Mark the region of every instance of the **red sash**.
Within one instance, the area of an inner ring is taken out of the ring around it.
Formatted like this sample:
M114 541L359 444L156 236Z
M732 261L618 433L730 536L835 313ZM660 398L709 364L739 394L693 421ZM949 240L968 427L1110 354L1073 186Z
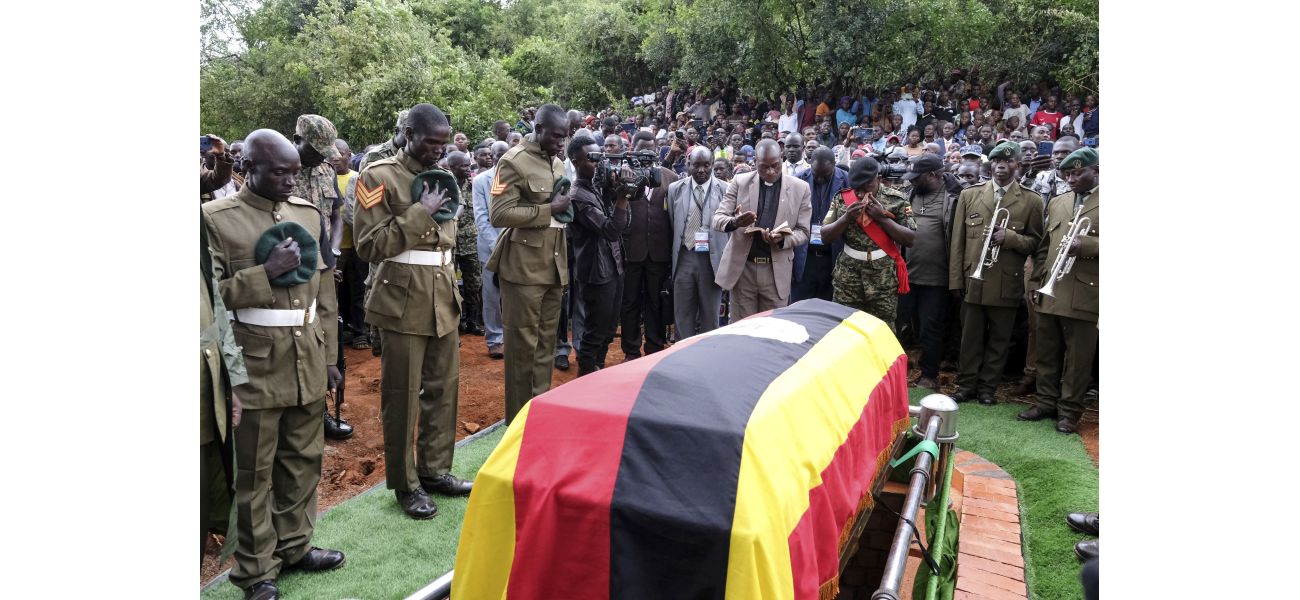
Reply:
M896 275L899 282L898 293L907 294L910 290L906 264L896 244L876 221L872 219L864 212L860 217L858 225L871 240L875 243L890 257L894 260L896 267ZM860 200L852 189L846 189L841 191L847 209ZM885 214L890 214L887 210Z

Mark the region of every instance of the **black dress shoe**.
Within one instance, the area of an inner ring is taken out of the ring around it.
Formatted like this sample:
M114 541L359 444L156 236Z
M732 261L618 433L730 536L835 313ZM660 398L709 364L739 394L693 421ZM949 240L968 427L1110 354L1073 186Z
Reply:
M416 520L424 520L436 516L438 510L433 501L420 486L409 492L399 490L395 490L397 501L407 515Z
M345 556L341 551L312 547L299 560L291 565L291 569L310 571L322 571L331 570L342 566L345 562Z
M1083 561L1087 561L1098 558L1098 539L1092 539L1079 542L1075 545L1075 554Z
M988 406L995 405L998 403L997 402L992 393L981 393L979 396L979 404Z
M324 414L324 434L327 439L339 441L348 439L354 435L354 428L343 419L337 419L327 411Z
M1017 415L1017 419L1024 421L1036 421L1048 418L1053 418L1057 416L1056 412L1051 410L1042 408L1038 406L1034 406L1021 412Z
M268 579L254 584L245 590L244 595L245 600L278 600L279 596L277 587L274 579Z
M567 355L560 355L556 357L554 363L556 368L563 371L567 371L570 367L569 359Z
M475 323L471 323L466 326L466 334L483 337L485 335L485 331L479 324Z
M1071 513L1066 516L1066 521L1070 528L1080 533L1093 536L1099 536L1098 513Z
M950 396L954 401L959 403L976 400L978 396L975 391L960 390L951 396Z
M449 496L462 496L469 495L472 489L472 482L461 479L449 473L433 478L420 477L421 487L429 493L434 493Z
M1073 434L1077 432L1078 426L1078 420L1067 417L1061 417L1058 421L1056 428L1057 431L1064 434Z

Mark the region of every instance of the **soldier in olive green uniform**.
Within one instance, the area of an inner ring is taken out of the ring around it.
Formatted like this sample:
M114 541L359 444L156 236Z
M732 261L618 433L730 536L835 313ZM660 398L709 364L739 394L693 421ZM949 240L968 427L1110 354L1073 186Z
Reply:
M1060 170L1074 191L1053 198L1048 205L1046 235L1037 249L1033 282L1035 289L1047 284L1052 268L1059 256L1063 240L1077 220L1088 219L1089 233L1079 235L1065 250L1074 261L1069 270L1055 282L1052 296L1037 294L1038 312L1036 357L1037 375L1037 405L1017 415L1022 421L1058 417L1057 431L1073 434L1077 429L1096 354L1098 338L1099 294L1099 235L1098 152L1091 148L1083 148L1073 152L1060 163Z
M1014 182L1015 166L1019 159L1019 145L1005 141L993 149L989 156L994 179L968 187L961 192L953 219L949 266L949 289L965 299L961 306L962 335L959 365L957 402L979 399L981 404L995 404L994 394L1007 360L1016 310L1024 295L1024 267L1027 256L1035 252L1042 236L1043 224L1043 206L1040 197L1031 189ZM980 280L970 277L989 256L983 255L986 226L1001 220L995 213L994 206L1007 209L1009 217L1005 228L998 228L993 233L988 255L997 247L999 255L993 265L983 267Z
M567 117L560 106L547 103L537 112L536 130L528 139L506 152L499 161L492 186L489 218L492 226L505 228L487 263L487 269L497 274L500 283L505 334L505 398L507 423L511 422L524 404L550 388L555 335L558 325L564 286L568 284L568 254L563 224L553 217L569 208L569 196L561 193L550 199L557 180L564 175L563 165L558 157L567 134Z
M322 275L329 271L307 252L316 249L321 232L321 214L310 202L290 195L300 164L298 153L282 134L261 129L247 136L244 160L247 183L238 193L203 205L214 269L224 304L231 313L234 336L243 349L249 381L233 389L243 403L242 423L235 430L237 475L238 543L230 580L252 598L276 598L274 579L285 568L320 570L338 567L345 561L341 552L311 547L324 441L322 422L327 388L336 388L341 376L334 365L337 354L335 283ZM295 223L307 235L277 243L261 261L256 250L265 232L282 223Z
M412 185L417 175L434 169L452 132L445 115L433 105L420 104L411 109L405 132L406 146L394 156L371 163L360 173L356 191L358 208L355 216L356 250L361 259L380 264L372 279L373 291L366 305L366 322L380 329L385 345L381 368L381 400L387 484L406 513L416 519L432 518L438 510L426 492L460 495L469 494L470 484L451 475L459 381L458 325L461 301L456 289L453 256L456 240L455 220L439 222L434 217L448 197L447 190L423 186L421 196L413 198Z
M365 154L357 169L358 174L374 161L395 156L398 150L406 145L405 132L409 110L404 110L399 113L392 138L386 141L379 147ZM373 355L382 356L382 342L379 328L369 325L369 339ZM363 302L368 303L373 289L373 279L378 267L378 263L371 263L364 285L366 289ZM357 181L356 176L352 180Z
M481 326L483 318L482 306L481 269L477 253L477 229L474 219L472 184L471 159L469 155L458 151L450 153L447 159L448 169L455 175L460 191L460 206L457 210L457 237L455 254L463 285L461 295L464 300L459 332L482 336L485 332Z
M866 312L882 320L894 330L899 296L898 264L865 232L860 224L874 219L898 246L908 246L912 244L916 224L911 216L910 204L905 194L881 185L880 166L874 158L864 157L854 161L850 169L849 184L859 200L851 207L846 207L845 194L851 190L837 191L823 222L821 243L829 245L843 237L844 247L837 260L832 275L833 301Z
M227 397L233 387L248 383L248 377L240 347L236 344L219 291L220 286L213 276L206 221L201 215L200 356L201 446L201 553L202 558L209 529L219 526L225 533L226 542L223 547L222 559L227 558L237 544L237 513L233 501L235 477L233 458L233 428L238 425L242 409L238 397L232 394L228 404Z

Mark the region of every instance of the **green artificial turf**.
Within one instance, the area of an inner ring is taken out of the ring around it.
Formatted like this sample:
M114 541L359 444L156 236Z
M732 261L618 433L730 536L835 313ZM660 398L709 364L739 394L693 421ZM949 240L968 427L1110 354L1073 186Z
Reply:
M452 568L467 499L433 496L439 508L438 516L426 521L416 521L406 517L396 502L393 493L381 485L335 507L318 519L312 543L316 546L341 550L346 554L346 564L340 569L322 573L288 573L276 579L282 597L319 600L404 598ZM502 426L456 450L452 472L458 476L472 479L507 430ZM221 578L202 592L202 600L240 600L243 596L239 589Z
M1056 433L1054 421L1024 422L1016 420L1016 414L1027 407L1021 404L1003 402L992 407L963 402L958 413L958 447L975 453L998 465L1015 479L1020 505L1023 546L1030 597L1036 600L1050 600L1083 598L1079 578L1080 564L1073 552L1074 543L1088 538L1069 529L1064 519L1069 512L1096 511L1098 506L1098 471L1088 455L1079 436ZM931 391L922 388L912 388L909 396L914 405Z

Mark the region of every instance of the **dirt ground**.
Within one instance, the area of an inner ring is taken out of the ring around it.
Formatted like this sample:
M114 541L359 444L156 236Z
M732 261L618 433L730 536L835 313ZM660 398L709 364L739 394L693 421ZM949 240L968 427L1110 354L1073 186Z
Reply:
M342 406L342 417L355 427L354 437L345 441L327 441L318 491L318 510L324 511L384 481L384 466L379 396L380 360L369 351L346 348L345 402ZM457 440L504 418L504 361L488 358L483 337L462 335ZM1090 406L1083 417L1080 432L1089 455L1097 462L1099 455L1098 411ZM219 539L212 536L201 570L201 586L230 566L230 561L219 563L217 557L220 551ZM553 387L575 379L577 371L576 355L571 355L569 371L553 370ZM1008 381L999 387L995 397L1001 402L1030 403L1030 399L1009 396L1015 381ZM941 392L956 393L955 372L942 371L940 375ZM625 358L616 339L608 351L607 366L621 364ZM909 380L914 381L919 375L919 369L910 369ZM912 351L913 365L920 356Z

